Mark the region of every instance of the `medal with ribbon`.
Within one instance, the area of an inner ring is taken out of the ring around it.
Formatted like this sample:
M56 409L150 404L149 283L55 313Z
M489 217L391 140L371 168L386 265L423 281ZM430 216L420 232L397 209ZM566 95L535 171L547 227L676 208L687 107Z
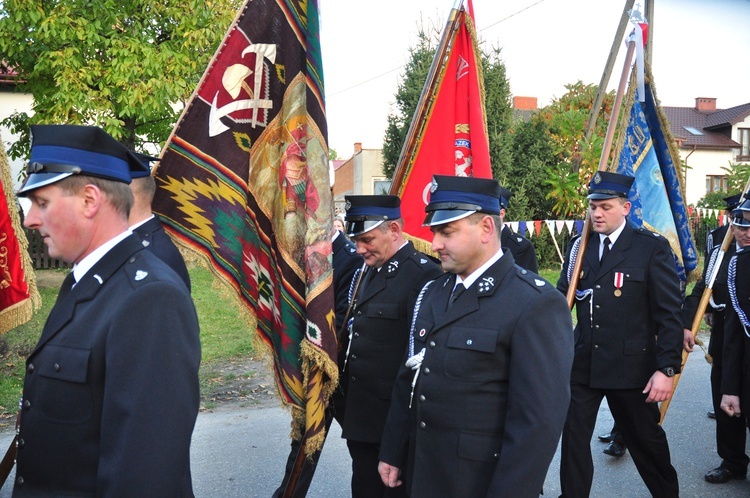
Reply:
M622 294L621 287L623 286L624 276L623 272L615 272L614 275L614 283L615 289L614 293L615 297L620 297Z

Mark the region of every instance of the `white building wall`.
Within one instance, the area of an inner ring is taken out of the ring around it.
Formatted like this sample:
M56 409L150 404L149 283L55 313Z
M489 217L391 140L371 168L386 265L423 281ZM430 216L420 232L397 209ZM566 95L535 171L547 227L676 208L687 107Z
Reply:
M30 94L23 94L10 91L0 91L0 120L4 120L15 112L22 112L31 113L33 99ZM20 187L19 174L22 170L24 166L22 159L12 160L8 157L11 167L11 173L14 183L14 190ZM19 137L11 133L8 128L0 126L0 135L6 154L10 144L14 143Z
M695 205L700 199L706 195L706 177L711 175L722 176L726 175L728 171L721 169L729 167L730 162L734 159L734 152L729 150L716 151L708 150L702 150L696 151L691 154L691 150L680 149L680 155L683 163L687 165L686 174L686 203Z

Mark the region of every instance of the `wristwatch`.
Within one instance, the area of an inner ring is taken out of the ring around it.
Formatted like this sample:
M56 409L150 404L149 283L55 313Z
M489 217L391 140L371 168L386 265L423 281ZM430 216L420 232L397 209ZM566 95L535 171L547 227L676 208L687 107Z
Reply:
M675 376L675 369L672 367L665 367L667 368L662 368L658 370L665 375L671 378Z

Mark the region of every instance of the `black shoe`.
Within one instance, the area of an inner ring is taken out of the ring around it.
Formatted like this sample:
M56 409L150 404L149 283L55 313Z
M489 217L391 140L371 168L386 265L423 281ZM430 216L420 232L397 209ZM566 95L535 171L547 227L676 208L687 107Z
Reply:
M613 441L613 437L611 433L606 433L608 434L600 435L598 437L599 441L603 442L608 443Z
M708 418L712 419L716 419L716 415L714 411L712 410L707 413Z
M611 441L607 447L603 452L608 455L619 458L625 454L626 449L624 445L615 441Z
M735 473L721 466L711 470L705 474L704 478L707 482L717 484L725 483L733 479L740 480L746 479L746 472L742 473Z

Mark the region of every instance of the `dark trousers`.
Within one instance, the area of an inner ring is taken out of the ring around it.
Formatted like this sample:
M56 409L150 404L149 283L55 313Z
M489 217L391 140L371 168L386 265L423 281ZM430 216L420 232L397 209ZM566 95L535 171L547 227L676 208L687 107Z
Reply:
M404 485L394 488L389 488L384 485L377 470L379 459L380 444L376 443L371 443L347 440L347 444L352 461L352 479L351 484L352 498L404 498L408 496Z
M646 395L638 389L616 390L593 389L581 384L571 384L571 401L562 437L560 478L563 497L580 498L589 496L593 479L594 470L590 444L596 422L597 413L602 400L606 396L610 409L638 471L652 495L657 498L679 497L679 488L677 474L671 463L669 448L665 433L659 424L660 415L656 403L645 403Z
M722 371L721 367L714 364L711 370L711 379L712 399L715 415L717 452L722 460L721 467L725 468L734 473L743 474L747 472L749 459L745 452L746 442L746 430L744 417L730 417L720 407L722 396L720 388L721 384Z

